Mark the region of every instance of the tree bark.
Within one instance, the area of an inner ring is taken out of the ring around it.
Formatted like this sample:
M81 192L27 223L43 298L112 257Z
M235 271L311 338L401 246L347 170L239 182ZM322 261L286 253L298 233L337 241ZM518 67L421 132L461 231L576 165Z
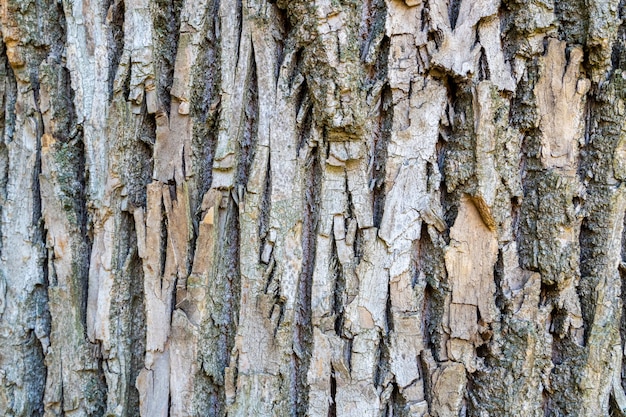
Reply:
M292 1L238 0L0 0L0 414L7 416L359 416L626 416L626 318L624 310L626 179L626 3L615 0L339 0Z

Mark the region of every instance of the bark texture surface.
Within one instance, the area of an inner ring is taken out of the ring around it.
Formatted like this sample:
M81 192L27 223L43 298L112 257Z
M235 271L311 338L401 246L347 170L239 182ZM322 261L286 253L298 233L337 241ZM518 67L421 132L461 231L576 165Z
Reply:
M626 276L626 2L615 0L0 0L0 414L8 417L369 416L626 416L626 320L622 290Z

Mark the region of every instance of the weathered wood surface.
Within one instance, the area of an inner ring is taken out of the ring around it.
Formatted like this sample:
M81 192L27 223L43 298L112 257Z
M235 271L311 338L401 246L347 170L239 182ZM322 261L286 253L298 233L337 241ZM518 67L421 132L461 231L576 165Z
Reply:
M626 416L626 322L621 291L626 273L624 218L626 210L626 3L615 0L371 0L359 1L173 0L0 0L0 414L4 416L423 416Z

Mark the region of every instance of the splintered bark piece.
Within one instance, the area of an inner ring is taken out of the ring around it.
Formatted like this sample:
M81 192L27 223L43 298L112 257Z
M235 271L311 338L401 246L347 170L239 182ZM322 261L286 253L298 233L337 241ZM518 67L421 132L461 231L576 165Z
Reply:
M455 223L450 232L450 243L445 255L445 262L452 289L452 302L449 308L449 320L452 338L448 342L448 355L456 361L460 361L471 370L475 370L473 344L478 341L477 328L478 313L484 322L490 323L496 320L498 312L495 303L495 285L493 273L497 257L498 245L495 233L489 229L482 219L476 207L468 197L463 196Z
M497 315L494 298L495 292L495 284L493 276L493 267L496 262L498 245L495 234L487 228L474 204L466 197L462 199L456 221L450 232L451 243L446 253L446 268L449 274L452 287L452 299L453 303L477 306L484 321L492 322Z
M539 117L539 127L542 133L542 143L541 158L544 165L549 168L556 168L566 173L573 174L579 153L579 141L582 135L584 112L584 97L590 86L590 81L580 77L580 67L583 57L583 50L577 46L569 52L569 60L566 61L565 51L567 44L556 39L549 39L542 62L543 71L540 78L535 87Z

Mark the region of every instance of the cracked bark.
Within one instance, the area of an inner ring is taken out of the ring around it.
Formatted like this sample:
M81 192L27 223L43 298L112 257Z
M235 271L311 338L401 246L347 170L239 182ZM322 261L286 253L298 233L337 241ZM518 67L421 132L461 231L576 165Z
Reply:
M385 0L349 1L181 0L0 1L0 414L8 416L413 416L626 415L624 288L625 265L626 93L626 5L616 0L519 1L515 0Z

